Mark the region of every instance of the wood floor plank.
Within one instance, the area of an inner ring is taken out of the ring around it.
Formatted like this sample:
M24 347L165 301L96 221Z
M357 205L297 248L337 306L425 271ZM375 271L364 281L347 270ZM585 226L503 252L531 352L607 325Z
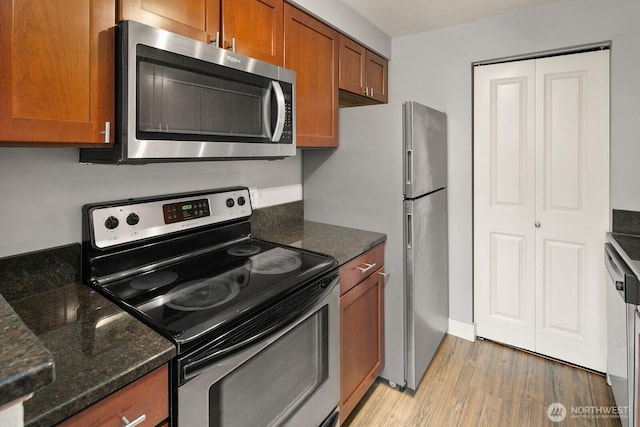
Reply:
M609 402L614 402L613 394L610 386L608 385L604 376L591 375L593 376L589 376L589 384L592 401L597 401L600 396L608 396ZM615 417L603 414L603 416L596 419L596 425L606 427L615 426L619 425L618 419Z
M620 426L620 419L584 413L591 407L604 408L614 406L613 396L604 376L489 341L470 342L459 338L447 335L441 344L418 389L415 393L409 391L403 392L390 388L384 380L379 378L343 425L347 427L373 427L488 426L492 427L585 426ZM549 405L557 402L563 404L568 412L566 418L561 423L554 423L546 416ZM582 413L571 413L576 410Z

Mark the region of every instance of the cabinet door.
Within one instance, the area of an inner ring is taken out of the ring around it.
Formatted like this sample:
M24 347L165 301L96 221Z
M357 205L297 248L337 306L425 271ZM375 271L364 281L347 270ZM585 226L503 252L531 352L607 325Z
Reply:
M298 147L337 147L338 143L338 59L339 33L321 22L286 3L284 13L285 19L284 27L285 37L285 67L296 71L296 130Z
M119 0L118 20L132 20L179 34L207 43L213 42L220 29L220 0L183 0L179 1L167 0Z
M345 420L376 379L383 366L383 290L384 278L382 274L383 268L379 270L343 295L340 300L341 318L341 401L340 414L341 422Z
M360 44L341 34L340 36L339 59L339 89L347 91L364 96L366 93L366 81L365 77L366 69L366 49Z
M368 90L368 97L380 102L386 103L388 99L387 91L388 79L387 73L388 71L388 61L371 51L366 51L366 86Z
M283 62L283 0L222 0L222 43L220 47L229 48L235 43L235 52L254 58L282 66Z
M51 142L87 146L94 143L105 144L105 123L113 124L114 110L114 62L115 16L114 0L61 0L51 1L29 0L2 0L0 7L0 142L35 143Z

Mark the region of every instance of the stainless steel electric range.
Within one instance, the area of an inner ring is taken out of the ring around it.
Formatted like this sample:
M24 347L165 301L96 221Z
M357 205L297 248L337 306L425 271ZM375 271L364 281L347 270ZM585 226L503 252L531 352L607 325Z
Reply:
M172 341L178 350L171 364L171 424L175 426L334 426L338 423L339 379L339 292L336 260L329 256L256 239L251 236L251 204L247 187L231 188L92 204L83 207L83 281Z

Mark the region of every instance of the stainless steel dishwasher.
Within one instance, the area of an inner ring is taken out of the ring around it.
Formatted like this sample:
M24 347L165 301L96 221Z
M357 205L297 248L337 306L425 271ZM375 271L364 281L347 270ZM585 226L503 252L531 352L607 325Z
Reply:
M635 354L636 350L635 329L635 320L638 302L638 279L616 250L611 244L605 243L605 263L608 274L606 287L607 303L607 381L611 385L615 400L620 412L620 419L623 427L634 426L637 418L634 408L636 389Z

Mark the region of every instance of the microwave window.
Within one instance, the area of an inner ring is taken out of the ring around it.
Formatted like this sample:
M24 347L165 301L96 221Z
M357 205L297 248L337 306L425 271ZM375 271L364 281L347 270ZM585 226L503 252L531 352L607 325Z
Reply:
M149 61L138 60L138 91L137 95L138 107L138 131L157 134L208 135L219 137L232 137L265 138L268 125L264 123L265 109L271 107L265 104L267 88L216 76Z

